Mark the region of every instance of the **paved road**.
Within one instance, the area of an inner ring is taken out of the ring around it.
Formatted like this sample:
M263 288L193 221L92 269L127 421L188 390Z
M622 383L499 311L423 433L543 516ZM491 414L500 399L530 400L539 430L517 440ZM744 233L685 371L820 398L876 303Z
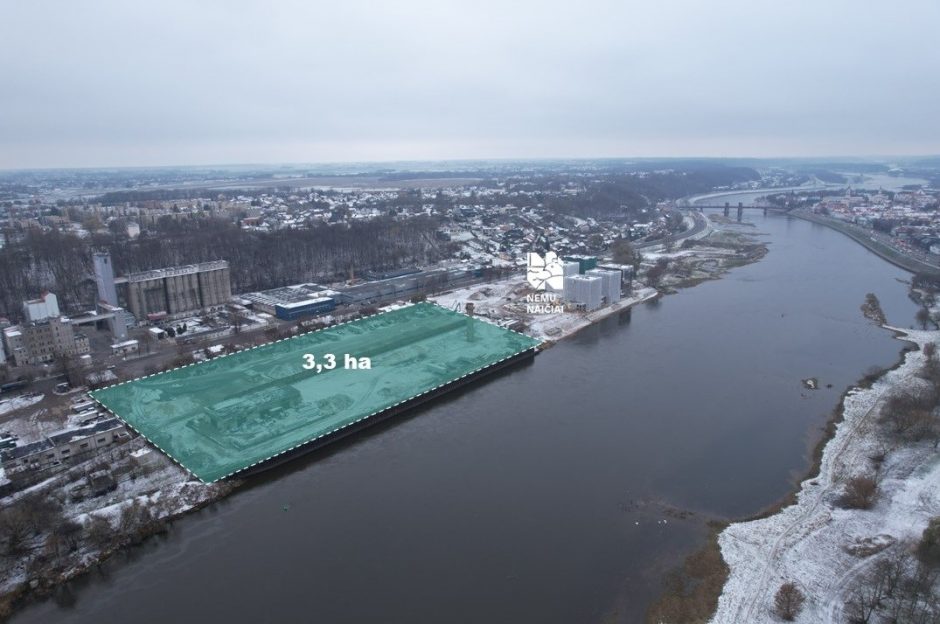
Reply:
M700 213L696 211L689 211L689 215L693 218L695 222L692 228L679 233L675 234L653 241L634 244L634 248L639 249L675 242L688 238L704 231L708 224L706 218Z

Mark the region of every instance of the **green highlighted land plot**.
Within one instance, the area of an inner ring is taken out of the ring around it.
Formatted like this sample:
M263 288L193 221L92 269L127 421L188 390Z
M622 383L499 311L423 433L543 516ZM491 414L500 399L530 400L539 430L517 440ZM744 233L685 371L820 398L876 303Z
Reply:
M429 303L421 303L92 392L92 397L130 425L142 435L206 483L215 481L335 432L538 345L540 341Z

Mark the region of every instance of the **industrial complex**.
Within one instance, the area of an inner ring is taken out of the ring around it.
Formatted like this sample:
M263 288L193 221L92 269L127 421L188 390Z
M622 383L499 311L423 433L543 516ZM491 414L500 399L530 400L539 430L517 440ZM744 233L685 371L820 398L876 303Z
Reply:
M231 291L229 275L229 266L227 261L210 262L141 272L128 275L123 281L127 286L127 299L129 311L138 319L157 320L168 317L178 317L200 310L206 310L226 304L231 298Z
M138 322L178 318L197 312L221 308L231 300L230 272L228 262L223 260L137 272L121 277L115 277L110 255L100 251L92 256L99 301L114 307L125 306Z

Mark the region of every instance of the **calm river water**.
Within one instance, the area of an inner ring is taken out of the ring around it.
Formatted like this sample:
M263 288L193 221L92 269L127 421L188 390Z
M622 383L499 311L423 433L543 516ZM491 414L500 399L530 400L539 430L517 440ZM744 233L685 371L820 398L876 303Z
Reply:
M479 623L638 621L659 586L662 573L703 542L705 519L752 514L783 496L809 465L809 452L843 390L872 367L893 365L903 344L866 322L858 309L867 292L876 292L891 323L910 327L916 309L906 296L906 274L834 231L806 222L749 210L746 215L771 245L763 261L634 311L631 318L611 318L544 352L532 364L261 477L225 501L177 522L167 537L155 539L65 589L57 598L28 607L12 620L15 624L65 622L153 624L167 622ZM818 376L821 390L806 391L799 380ZM696 512L684 521L666 512L671 507Z

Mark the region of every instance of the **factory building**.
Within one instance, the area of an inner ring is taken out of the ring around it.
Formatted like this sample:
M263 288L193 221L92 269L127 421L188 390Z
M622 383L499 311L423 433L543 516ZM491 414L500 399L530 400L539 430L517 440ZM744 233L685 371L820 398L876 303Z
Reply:
M304 317L315 316L328 313L335 309L337 292L312 283L300 284L258 292L245 294L244 299L248 300L255 310L275 315L279 320L293 320Z
M584 310L591 311L601 307L604 300L604 281L602 277L591 275L574 275L565 278L563 296L565 300Z
M602 291L606 306L618 302L621 298L622 272L604 269L590 269L585 272L585 275L600 277L603 282Z
M105 252L95 252L92 257L100 307L104 309L104 314L113 314L115 319L122 319L124 315L118 298L126 302L126 307L138 321L180 318L191 314L224 306L231 298L230 271L228 261L217 261L138 272L122 277L115 277L110 255ZM119 340L126 336L126 332L112 331Z
M275 314L278 319L285 320L294 320L300 318L325 314L335 309L335 300L329 297L318 297L308 300L284 304L277 304L275 307Z
M223 306L231 299L230 272L227 260L160 269L131 274L126 277L128 309L139 321L181 317L197 312Z
M475 265L463 265L452 267L432 269L418 272L406 271L403 275L362 283L344 288L336 296L338 304L371 304L391 297L396 299L422 293L440 291L482 276L483 268ZM395 272L384 274L389 276Z

